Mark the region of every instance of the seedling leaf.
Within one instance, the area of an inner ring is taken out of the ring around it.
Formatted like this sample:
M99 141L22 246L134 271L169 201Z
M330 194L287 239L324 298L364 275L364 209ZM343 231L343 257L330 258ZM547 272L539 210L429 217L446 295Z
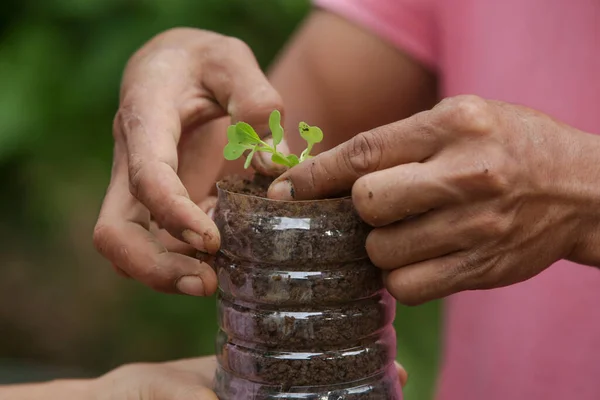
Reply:
M239 143L250 144L260 143L260 138L253 128L247 123L243 122L239 122L235 125L236 127L236 132L240 140Z
M284 135L284 130L281 124L281 114L278 110L274 110L269 117L269 127L271 131L273 139L272 145L262 140L258 135L252 126L244 122L238 122L228 127L227 132L228 143L223 150L224 157L228 160L235 160L241 157L246 150L251 150L247 156L243 167L247 169L250 165L253 157L256 152L272 153L271 160L275 163L289 167L292 167L312 157L310 154L315 143L320 143L323 139L323 133L321 129L317 127L313 127L304 122L299 123L299 130L301 137L308 143L306 148L299 157L293 154L287 156L277 151L277 144L282 142Z
M257 148L256 145L248 155L247 157L244 165L244 169L246 169L250 166L253 156L256 151Z
M305 136L305 133L309 131L310 127L306 122L300 122L299 125L299 132L302 138L306 137Z
M273 142L275 146L282 142L284 131L281 125L281 115L278 110L274 110L270 115L269 120L269 127L273 138Z
M247 147L241 144L232 142L229 142L225 147L223 153L226 160L235 160L241 157L243 153L247 148Z
M287 158L283 156L279 153L273 153L271 159L274 162L281 165L288 166L288 167L291 166L290 163Z
M302 138L307 141L309 145L321 142L323 139L323 133L321 129L317 127L310 126L304 122L300 122L299 127L299 131Z
M299 164L300 163L299 159L296 155L292 154L291 154L287 156L287 159L290 167L292 167Z
M237 130L236 125L230 125L227 129L227 138L229 142L236 143L240 143L241 141L237 132Z

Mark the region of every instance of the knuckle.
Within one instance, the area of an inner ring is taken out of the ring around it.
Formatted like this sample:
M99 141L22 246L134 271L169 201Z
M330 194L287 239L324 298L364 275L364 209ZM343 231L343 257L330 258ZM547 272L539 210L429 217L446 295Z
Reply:
M471 171L469 175L469 182L473 182L482 194L499 195L510 190L512 184L514 172L514 168L505 156L503 152L495 146L494 146L485 151L482 151L483 157L478 157L472 161Z
M117 242L115 242L115 238L119 237L118 227L112 225L99 222L96 225L93 232L93 244L96 250L103 256L111 262L114 271L118 274L128 276L131 269L131 256L125 247Z
M159 292L170 293L175 291L175 284L176 272L172 265L169 265L164 259L165 255L169 255L166 248L161 248L155 253L151 255L148 264L138 267L139 280L154 290Z
M215 35L205 40L204 56L203 58L205 67L213 72L222 74L222 69L224 64L235 58L244 57L249 55L254 59L253 53L249 46L241 39L229 36Z
M145 283L149 287L154 290L160 292L171 292L173 286L169 280L163 275L165 271L162 271L161 265L157 263L153 263L146 266L140 269L139 276L139 280Z
M444 108L447 119L444 121L464 132L484 134L491 131L494 125L493 116L487 102L483 99L474 95L462 95L447 99Z
M235 103L235 109L230 110L236 114L237 120L244 120L254 126L262 126L266 125L270 113L276 109L283 113L284 106L282 97L270 86L265 79L265 84L255 87L254 91ZM260 134L263 132L257 132Z
M342 153L343 155L342 159L344 166L356 176L363 176L378 169L382 152L383 145L379 134L374 133L378 131L369 131L356 136L346 145L346 151Z
M244 41L236 37L228 36L223 36L223 45L228 51L232 51L236 53L248 53L253 54L251 49L248 44Z
M188 194L184 187L177 186L175 189L170 189L165 193L166 189L173 181L173 179L178 178L176 168L171 163L160 160L146 160L140 155L132 152L129 156L128 170L129 174L129 188L132 195L146 206L155 207L159 207L162 205L167 209L177 200L182 196L187 198ZM176 178L169 176L174 173Z
M113 133L120 132L120 134L124 136L133 131L143 128L143 121L139 114L136 111L135 102L130 95L126 95L118 109L113 122Z
M466 277L470 277L479 274L480 270L477 268L479 263L477 253L475 252L465 254L462 258L457 259L453 264L451 264L449 269L451 278L458 281L462 280Z
M140 197L141 191L144 186L145 177L144 166L143 162L138 154L132 153L134 154L130 154L128 167L129 177L129 188L130 192L135 198L139 199Z
M494 263L487 262L480 254L479 251L475 250L465 255L455 263L452 269L454 278L456 282L456 286L461 290L468 290L481 289L494 286L494 283L497 279L497 274L494 267Z

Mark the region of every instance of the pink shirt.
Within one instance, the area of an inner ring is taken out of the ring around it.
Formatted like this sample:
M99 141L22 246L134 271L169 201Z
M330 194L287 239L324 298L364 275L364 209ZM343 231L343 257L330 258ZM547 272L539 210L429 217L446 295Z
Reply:
M438 72L443 96L469 93L488 98L524 104L547 113L582 130L600 134L600 0L316 0L317 4L333 11L365 27ZM561 261L533 279L507 288L457 294L446 300L443 362L438 387L438 400L596 400L600 399L600 270Z

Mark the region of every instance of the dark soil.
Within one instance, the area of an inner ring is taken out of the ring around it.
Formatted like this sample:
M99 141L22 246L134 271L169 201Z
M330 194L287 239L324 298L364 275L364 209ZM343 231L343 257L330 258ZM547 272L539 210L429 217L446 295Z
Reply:
M326 269L334 269L344 263L367 259L365 243L370 227L359 219L350 198L310 201L275 201L252 195L232 192L228 188L242 191L241 186L247 185L247 192L256 192L267 189L269 185L260 186L259 180L250 181L246 180L233 179L219 183L219 199L215 212L215 221L221 233L221 251L234 260L245 263L252 262L260 264L259 268L270 268L292 263L299 270L323 270L322 264L331 264Z
M220 285L223 291L240 300L264 304L269 304L281 307L286 305L291 306L304 304L309 300L311 304L320 305L342 304L371 297L381 291L382 287L380 271L374 268L368 260L361 260L339 264L335 269L333 265L322 267L311 264L299 264L294 266L294 270L287 270L263 264L234 261L229 257L220 253L216 258L215 265L218 269Z
M291 399L314 400L402 400L402 394L394 365L389 365L385 370L364 380L352 382L348 384L333 386L309 386L290 388L284 388L280 385L267 385L240 378L234 375L220 367L217 370L215 382L215 391L220 399L235 400L247 400L251 399L272 400Z
M370 228L359 219L349 198L314 201L283 202L264 199L270 180L261 176L253 179L231 178L219 183L219 200L215 214L215 221L221 233L221 249L215 261L220 286L219 313L221 336L218 345L221 366L234 378L279 387L284 391L300 386L342 385L376 376L389 366L395 355L395 333L391 325L395 310L395 303L384 289L380 271L369 262L365 248L365 241ZM389 384L374 384L372 391L361 392L361 397L338 396L331 399L395 399Z
M394 315L390 313L394 301L386 292L365 300L332 307L320 306L289 307L282 311L276 308L257 308L252 305L221 298L219 304L219 319L221 327L228 335L248 342L252 342L270 350L281 348L285 342L285 349L312 352L319 352L342 348L351 348L370 343L375 339L373 335L379 335L383 326L387 326L392 322Z
M235 193L244 194L266 198L267 196L267 189L274 179L263 175L255 174L252 180L250 179L238 176L227 177L220 182L219 186L225 190Z
M251 348L252 344L234 341L230 341L223 347L221 357L224 366L238 376L242 376L253 381L269 384L280 384L286 390L292 387L303 386L315 386L334 385L358 381L374 375L393 362L395 346L390 346L390 341L395 339L395 333L391 338L389 329L382 336L371 342L355 348L345 348L322 352L289 352L265 351L261 348L255 349Z

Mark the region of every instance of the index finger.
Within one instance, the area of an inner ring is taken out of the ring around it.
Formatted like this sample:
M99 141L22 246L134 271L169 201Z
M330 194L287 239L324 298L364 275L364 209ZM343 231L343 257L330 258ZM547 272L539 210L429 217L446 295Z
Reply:
M428 118L426 113L419 113L409 118L364 132L332 149L318 155L312 159L301 163L285 172L273 182L268 191L268 198L283 200L301 200L318 199L349 194L355 181L362 176L379 170L383 170L401 164L424 161L431 157L439 150L441 142Z
M132 194L149 209L155 220L173 236L190 244L199 250L215 254L220 244L219 234L215 225L193 202L177 174L178 166L177 144L183 128L190 120L197 124L222 115L227 111L232 114L234 119L266 124L270 112L276 108L281 109L281 99L266 79L248 48L240 40L222 37L213 38L204 45L199 45L197 50L204 50L201 57L180 60L187 68L197 72L198 77L177 66L169 67L170 61L159 58L142 65L138 75L129 72L129 77L140 77L123 96L123 103L119 112L115 132L126 144L128 157L130 189ZM182 72L183 79L170 77L177 72Z
M217 282L215 273L209 265L191 257L167 250L149 231L149 211L131 195L128 189L128 179L122 143L116 142L115 147L115 160L112 171L111 182L106 194L94 232L94 242L96 249L119 269L124 271L129 276L159 291L170 293L184 293L194 295L210 295L216 290Z
M178 160L176 143L180 133L180 120L176 109L168 104L166 99L159 101L145 102L140 100L138 108L120 110L115 128L115 140L124 142L127 148L129 188L132 195L148 208L155 220L173 236L192 245L199 250L216 253L220 245L219 232L210 218L191 200L187 191L177 174Z

